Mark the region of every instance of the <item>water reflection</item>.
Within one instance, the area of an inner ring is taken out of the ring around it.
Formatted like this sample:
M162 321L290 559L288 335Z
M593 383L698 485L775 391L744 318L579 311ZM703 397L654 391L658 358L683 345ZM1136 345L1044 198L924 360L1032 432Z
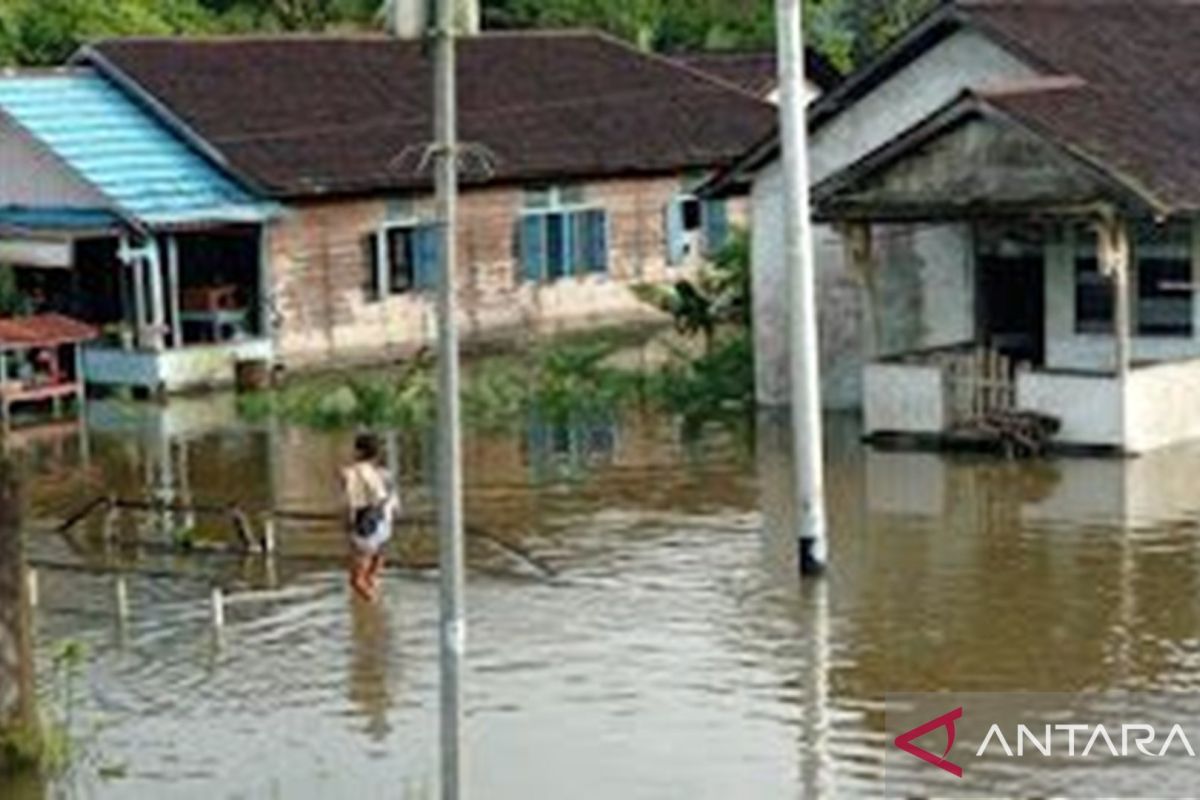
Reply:
M389 613L385 605L364 603L352 599L349 603L352 622L351 664L348 673L348 696L366 722L364 733L375 742L384 742L392 730L388 717L391 702L389 684L390 646L391 642Z
M472 791L483 798L773 798L878 796L883 738L882 698L894 691L1060 691L1200 687L1197 513L1200 448L1181 448L1134 461L1066 460L1027 464L863 449L853 419L829 418L830 575L816 582L797 576L787 419L762 417L751 444L727 427L709 426L690 439L676 420L634 415L553 426L538 420L512 435L472 435L465 441L468 519L553 564L561 576L550 582L521 573L493 548L472 540L469 736ZM432 796L436 789L436 590L420 573L388 577L388 603L377 609L349 603L341 576L341 526L315 520L283 524L278 560L181 556L145 545L104 548L96 526L72 545L55 536L35 536L35 557L177 572L176 580L133 579L123 646L112 641L110 576L46 574L39 647L68 636L93 646L90 711L109 719L101 745L130 767L129 777L95 790L100 797L216 797ZM318 511L337 508L336 467L347 458L348 435L239 423L231 405L183 404L164 408L95 407L90 469L74 446L30 445L34 509L49 521L100 489L136 496ZM212 581L237 591L278 586L288 600L232 610L227 647L215 654L206 647L204 604ZM424 434L393 437L388 448L412 514L430 512L431 440ZM190 525L216 540L230 538L226 519L180 518L126 523L126 535L153 539ZM427 526L402 537L397 557L410 566L432 561L434 539Z

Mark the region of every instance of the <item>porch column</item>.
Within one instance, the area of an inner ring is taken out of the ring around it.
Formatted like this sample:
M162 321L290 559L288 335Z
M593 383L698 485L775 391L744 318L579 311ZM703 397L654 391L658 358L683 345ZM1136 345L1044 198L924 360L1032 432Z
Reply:
M128 269L132 270L133 280L135 347L141 349L148 346L147 331L145 262L142 258L135 256L127 261Z
M1132 360L1132 340L1130 283L1129 278L1130 254L1127 225L1122 218L1112 215L1105 218L1097 225L1101 267L1112 282L1114 294L1114 336L1116 371L1122 382L1127 378Z
M149 274L149 348L155 351L162 351L165 345L166 317L163 266L163 260L160 254L160 248L151 243L146 252L145 264Z
M171 346L174 350L182 347L183 341L180 296L180 264L178 240L175 234L166 236L166 256L171 342Z
M879 356L882 345L882 334L878 300L877 266L873 246L872 226L869 222L862 221L844 222L839 228L842 237L846 263L851 272L860 280L865 295L864 355L867 361Z
M1120 436L1123 450L1129 450L1129 379L1132 356L1131 305L1129 272L1130 264L1130 250L1127 223L1117 214L1106 214L1097 226L1100 264L1102 269L1112 281L1114 298L1114 333L1116 368L1118 392Z
M273 299L273 275L271 267L271 243L270 228L268 222L260 226L259 241L258 274L258 315L257 336L274 340Z

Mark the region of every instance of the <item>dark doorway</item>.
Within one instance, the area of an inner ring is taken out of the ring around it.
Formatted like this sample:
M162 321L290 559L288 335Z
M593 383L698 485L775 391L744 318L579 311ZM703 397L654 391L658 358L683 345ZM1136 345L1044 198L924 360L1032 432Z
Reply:
M977 230L977 305L980 334L983 343L1016 361L1042 366L1045 358L1045 235L1040 225L1016 230Z

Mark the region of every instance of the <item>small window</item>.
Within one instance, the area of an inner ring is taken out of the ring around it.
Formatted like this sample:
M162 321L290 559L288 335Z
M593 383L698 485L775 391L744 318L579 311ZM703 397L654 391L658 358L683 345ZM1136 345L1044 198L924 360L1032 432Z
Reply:
M440 262L440 245L437 226L428 224L413 224L387 227L371 236L370 284L369 292L373 299L380 300L388 296L435 289Z
M1097 234L1088 226L1078 226L1075 230L1074 243L1076 332L1083 334L1110 334L1113 330L1114 298L1112 282L1099 269Z
M585 205L586 199L584 187L579 184L560 184L529 187L526 191L524 204L527 209L545 210Z
M1134 257L1136 262L1138 294L1136 308L1137 329L1141 335L1190 337L1194 329L1190 222L1161 225L1148 223L1137 226Z
M398 294L410 291L415 287L415 263L416 259L415 246L415 230L410 228L392 228L386 231L387 241L387 285L391 294Z
M682 200L682 208L683 230L690 233L698 231L703 227L703 207L699 199L693 197Z

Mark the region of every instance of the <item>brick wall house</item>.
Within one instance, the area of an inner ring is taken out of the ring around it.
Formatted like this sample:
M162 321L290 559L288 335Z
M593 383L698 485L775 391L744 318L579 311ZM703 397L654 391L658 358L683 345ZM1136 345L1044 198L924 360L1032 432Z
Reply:
M466 341L653 318L628 289L637 282L671 280L748 219L741 200L700 201L688 192L714 171L729 164L770 131L775 112L769 104L729 83L598 34L529 32L479 35L461 42L458 73L461 138L478 157L465 167L460 205L460 320ZM420 165L432 134L430 64L420 43L376 37L253 37L247 38L114 40L83 49L75 65L91 68L154 112L158 120L247 190L281 209L262 229L262 318L271 320L275 356L287 366L396 357L431 341L438 257L430 173Z
M668 214L681 212L686 199L683 176L651 178L621 178L566 184L565 190L578 196L564 207L579 227L588 216L605 225L603 262L587 263L585 257L570 274L550 275L548 259L539 260L522 244L522 221L560 212L554 207L533 208L546 194L545 187L514 186L468 190L460 200L460 329L466 341L658 320L659 314L635 299L629 289L634 283L670 281L695 267L730 228L748 223L746 203L739 199L702 207L699 228L690 242L683 223L672 241ZM323 361L333 355L363 360L406 353L430 341L434 327L436 266L423 263L424 231L433 232L433 198L358 199L291 206L270 232L270 260L273 268L279 356L287 363L297 365Z

